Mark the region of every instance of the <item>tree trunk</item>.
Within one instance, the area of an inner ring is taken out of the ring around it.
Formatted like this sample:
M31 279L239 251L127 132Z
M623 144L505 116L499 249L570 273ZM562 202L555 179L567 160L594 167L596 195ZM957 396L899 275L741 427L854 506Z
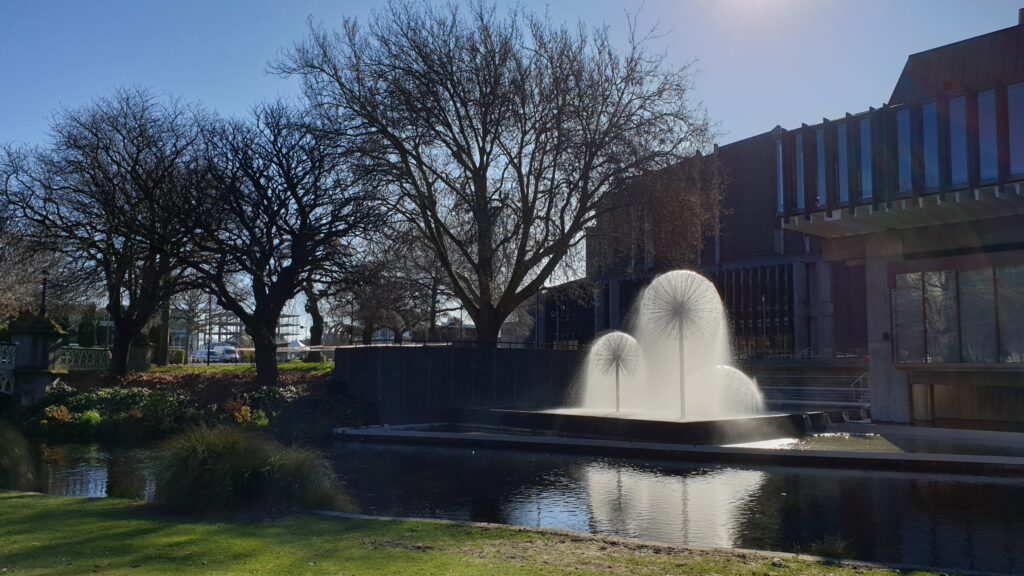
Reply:
M255 365L257 374L257 383L261 386L276 386L278 378L277 354L277 347L273 328L261 327L257 329L246 329L253 340Z
M170 320L170 306L169 301L162 303L161 309L159 329L158 330L158 341L154 350L153 363L158 366L167 366L169 358L169 342Z
M306 301L305 310L311 317L310 337L309 346L314 347L322 346L324 330L324 319L319 310L318 303L318 298L313 290L305 290ZM307 352L305 362L323 362L323 353L319 350Z
M374 330L374 325L368 322L364 324L362 331L362 341L364 345L368 345L372 344L372 338Z
M391 328L395 334L394 339L394 344L403 344L403 335L402 328L396 326Z
M439 314L438 307L439 290L437 281L433 280L431 284L430 295L429 325L427 335L427 341L436 341L440 339L440 332L437 323L437 319Z
M140 334L140 330L134 330L129 327L124 326L123 321L119 321L115 320L115 339L111 351L110 371L114 376L121 377L126 376L128 372L128 367L132 341Z
M476 342L479 347L483 347L492 348L497 346L499 332L504 319L496 309L488 304L481 306L474 320L476 327Z

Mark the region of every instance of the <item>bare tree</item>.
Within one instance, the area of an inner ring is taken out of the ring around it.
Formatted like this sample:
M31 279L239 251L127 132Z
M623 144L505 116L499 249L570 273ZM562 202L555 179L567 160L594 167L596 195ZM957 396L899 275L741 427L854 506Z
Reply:
M185 329L185 338L184 347L185 357L184 361L187 365L192 349L192 337L200 330L209 312L208 307L209 294L198 288L191 288L178 293L171 301L172 313L183 321Z
M130 349L160 305L181 288L180 249L185 245L188 231L175 228L167 211L176 196L193 185L197 174L195 144L198 138L196 110L177 102L163 102L144 90L120 90L79 109L60 112L51 125L53 140L45 149L6 148L3 157L5 198L15 207L29 237L37 245L49 247L80 268L103 279L109 315L117 335L112 352L112 371L119 375L126 374Z
M220 121L208 129L209 185L191 198L188 209L180 211L183 226L195 233L196 250L189 256L189 264L202 278L220 306L236 315L253 341L258 380L266 386L277 383L276 330L284 306L310 283L342 274L354 240L365 228L372 227L378 213L371 192L353 185L346 170L347 157L325 133L307 125L302 114L279 103L257 107L250 121Z
M721 210L721 195L728 177L716 154L691 157L668 168L636 178L627 188L605 198L601 213L588 233L587 253L589 277L599 277L608 272L618 275L624 271L631 275L644 276L674 269L700 267L701 251L707 238L715 233Z
M646 48L650 38L632 33L622 53L614 47L606 29L556 27L546 19L515 10L499 16L494 8L476 3L464 11L455 5L394 2L372 17L365 28L348 19L339 33L312 26L309 40L296 46L274 70L301 77L309 103L340 132L358 141L362 169L396 195L396 205L433 249L453 291L475 322L478 343L493 344L504 319L542 286L595 217L602 197L627 185L631 178L669 165L708 146L711 133L705 115L690 102L691 78L687 68L670 69Z

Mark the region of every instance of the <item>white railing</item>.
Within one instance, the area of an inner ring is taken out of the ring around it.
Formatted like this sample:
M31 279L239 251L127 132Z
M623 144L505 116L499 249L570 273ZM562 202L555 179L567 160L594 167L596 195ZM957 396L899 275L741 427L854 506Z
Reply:
M57 351L53 368L70 372L99 371L106 370L109 363L109 355L107 350L103 348L63 347Z
M15 352L16 348L12 345L0 344L0 393L7 394L13 394L14 383L13 374L15 359Z

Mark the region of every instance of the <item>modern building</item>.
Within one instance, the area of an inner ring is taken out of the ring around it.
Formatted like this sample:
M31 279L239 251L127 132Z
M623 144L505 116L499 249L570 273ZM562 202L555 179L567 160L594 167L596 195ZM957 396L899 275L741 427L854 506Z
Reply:
M791 128L780 128L717 148L714 156L730 176L724 195L720 223L693 257L693 265L714 281L726 305L739 351L749 356L868 357L873 417L878 421L1024 431L1024 9L1016 26L910 56L887 102L864 111ZM635 206L628 216L637 223L625 229L600 220L587 238L587 280L593 284L593 329L554 333L545 325L545 341L581 340L603 331L624 326L632 303L650 278L670 267L647 232L661 211L656 206Z
M863 269L865 318L874 417L882 421L1024 430L1024 9L1016 26L910 56L889 100L878 108L773 133L776 163L776 211L785 229L821 240L822 249L821 278L840 270ZM838 336L844 323L856 320L835 309L830 319L818 323Z

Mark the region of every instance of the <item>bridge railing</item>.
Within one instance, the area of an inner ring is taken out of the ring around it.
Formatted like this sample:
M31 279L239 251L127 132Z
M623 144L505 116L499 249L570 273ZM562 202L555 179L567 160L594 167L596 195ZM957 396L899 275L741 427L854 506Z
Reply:
M7 394L13 394L14 382L13 373L15 361L15 354L16 346L7 344L0 344L0 393Z
M104 348L82 347L62 347L57 350L54 361L54 369L72 372L78 372L101 371L106 370L109 364L109 355L108 350Z

